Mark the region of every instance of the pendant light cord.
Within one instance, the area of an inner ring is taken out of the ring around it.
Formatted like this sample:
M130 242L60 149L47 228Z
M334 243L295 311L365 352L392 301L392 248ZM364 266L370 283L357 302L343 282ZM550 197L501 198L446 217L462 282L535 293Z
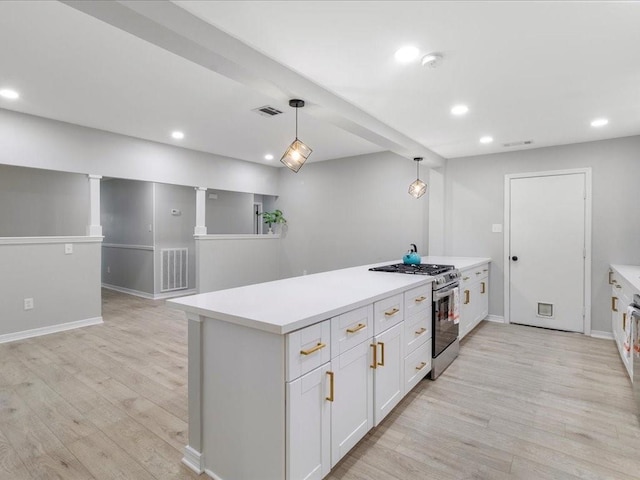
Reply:
M298 108L300 108L296 106L295 110L296 114L295 131L296 131L295 136L296 140L298 139L297 134L298 136Z

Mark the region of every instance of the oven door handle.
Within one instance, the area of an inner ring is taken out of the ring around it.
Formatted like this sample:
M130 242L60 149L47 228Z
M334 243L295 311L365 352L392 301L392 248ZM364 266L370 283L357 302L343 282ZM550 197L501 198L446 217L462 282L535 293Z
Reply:
M445 293L434 293L434 300L439 300L449 296L453 295L454 289L450 289Z

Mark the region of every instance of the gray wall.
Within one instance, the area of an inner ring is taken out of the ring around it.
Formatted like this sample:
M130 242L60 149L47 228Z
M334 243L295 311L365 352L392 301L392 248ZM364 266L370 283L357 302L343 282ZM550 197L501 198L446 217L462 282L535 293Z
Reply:
M274 206L281 209L288 222L282 238L282 277L302 275L304 270L311 273L401 258L411 242L417 244L420 253L426 253L428 195L416 200L408 194L408 186L415 178L415 163L391 153L386 152L308 164L296 174L283 167L280 172L280 196Z
M491 233L491 224L504 222L504 178L505 174L592 167L593 177L592 270L592 330L611 331L610 305L610 287L607 283L608 265L612 263L640 265L640 231L638 189L640 174L640 136L490 155L452 159L448 161L445 178L445 255L486 256L492 257L489 313L502 316L504 312L503 279L506 255L502 233Z
M102 264L102 283L149 294L154 294L154 273L153 269L154 255L153 249L154 245L153 221L153 183L116 179L101 181L101 220L103 228L104 242ZM122 247L109 247L108 244L116 244Z
M217 190L207 191L206 210L206 225L208 234L249 234L253 233L253 208L254 194ZM217 195L216 199L209 198L211 194Z
M194 238L196 193L195 188L163 184L154 184L155 192L155 219L156 223L155 236L156 259L155 266L155 294L161 294L161 249L166 248L188 248L188 289L196 289L195 264L195 243ZM176 216L171 213L172 208L180 210L181 214Z
M278 193L277 179L278 175L276 168L130 137L34 116L0 109L0 164L16 165L62 171L101 175L108 177L133 179L172 184L196 186L273 195Z
M73 174L29 168L0 165L0 237L59 236L84 236L88 225L89 205L89 182L85 175Z
M65 255L65 243L46 244L0 245L0 263L2 270L0 277L0 335L47 327L76 321L93 319L101 316L100 273L100 242L84 242L73 240L73 254ZM25 298L34 298L34 309L25 311L23 302Z

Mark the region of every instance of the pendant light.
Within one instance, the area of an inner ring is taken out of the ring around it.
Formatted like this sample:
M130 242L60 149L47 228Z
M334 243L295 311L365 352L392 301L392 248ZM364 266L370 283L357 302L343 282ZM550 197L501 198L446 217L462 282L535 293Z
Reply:
M304 107L305 103L303 100L297 99L292 99L288 102L290 106L296 109L296 134L295 139L288 148L282 157L280 161L296 174L313 151L308 146L298 139L298 109Z
M425 194L427 189L427 184L419 179L419 163L424 159L421 157L417 157L413 159L416 163L417 167L417 178L414 182L410 184L409 188L408 193L415 198L419 198Z

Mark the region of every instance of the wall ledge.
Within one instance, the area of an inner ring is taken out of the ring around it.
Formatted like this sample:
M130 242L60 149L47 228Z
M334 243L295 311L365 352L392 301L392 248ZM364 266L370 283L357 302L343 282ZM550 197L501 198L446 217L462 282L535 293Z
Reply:
M0 237L0 245L16 245L39 244L50 244L73 243L101 243L105 237L102 236L41 236L37 237Z
M103 248L112 248L127 249L140 250L151 251L155 251L155 246L140 245L118 244L107 243L103 243Z
M195 234L194 237L197 240L256 240L254 239L263 240L267 240L280 239L282 235L278 234L213 234L201 235Z
M101 316L92 318L44 327L17 332L0 335L0 343L6 343L49 334L56 333L87 326L102 324L104 319Z
M192 295L198 293L196 289L188 289L176 290L155 294L150 293L127 288L109 284L102 283L102 288L147 299L152 300L161 300Z

